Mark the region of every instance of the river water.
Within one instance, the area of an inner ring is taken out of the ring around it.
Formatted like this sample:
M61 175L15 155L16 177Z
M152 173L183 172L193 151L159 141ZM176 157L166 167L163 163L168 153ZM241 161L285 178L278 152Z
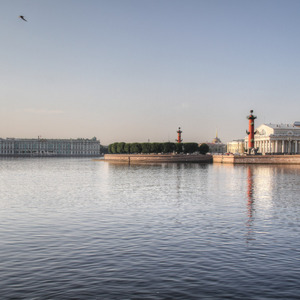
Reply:
M0 299L300 299L300 166L240 166L209 164L174 164L136 165L116 164L88 159L35 158L31 159L0 159Z

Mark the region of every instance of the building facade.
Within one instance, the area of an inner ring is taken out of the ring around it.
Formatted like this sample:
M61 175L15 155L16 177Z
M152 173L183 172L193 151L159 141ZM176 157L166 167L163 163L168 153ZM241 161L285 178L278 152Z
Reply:
M220 139L219 140L218 135L216 132L216 137L213 139L211 143L206 143L209 147L209 152L212 153L218 154L222 154L226 152L226 144L222 143Z
M234 140L231 142L227 143L227 151L228 153L237 154L244 154L245 150L245 141L242 139L237 139L239 140Z
M262 124L256 129L256 133L254 137L254 147L257 151L257 153L266 154L300 154L300 127L293 124ZM248 137L246 137L244 141L245 141L245 148L248 149Z
M52 156L59 157L57 156L72 157L95 157L100 155L100 141L95 138L89 139L40 139L42 138L34 139L26 139L12 138L0 139L0 156L28 156L26 157L35 156Z

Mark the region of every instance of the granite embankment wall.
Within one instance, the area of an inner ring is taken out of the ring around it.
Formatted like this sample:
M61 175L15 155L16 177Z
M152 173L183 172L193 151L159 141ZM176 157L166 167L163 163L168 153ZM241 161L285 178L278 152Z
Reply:
M173 154L104 154L104 160L109 161L121 162L136 163L162 163L160 162L169 163L206 163L212 163L213 160L211 155L193 155Z
M213 162L216 163L242 164L300 164L300 155L259 155L255 156L251 155L214 155L213 158Z

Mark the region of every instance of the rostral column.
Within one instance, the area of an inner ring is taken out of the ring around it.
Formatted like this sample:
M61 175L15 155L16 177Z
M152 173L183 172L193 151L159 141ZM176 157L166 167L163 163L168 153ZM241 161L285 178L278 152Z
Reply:
M257 117L253 115L253 110L250 110L250 115L246 117L249 121L249 131L246 131L246 132L248 135L248 153L251 154L252 150L253 148L254 150L254 135L257 133L254 130L254 121Z
M177 133L178 135L177 136L177 140L175 140L179 143L181 143L183 140L182 141L181 136L182 131L181 131L179 126Z

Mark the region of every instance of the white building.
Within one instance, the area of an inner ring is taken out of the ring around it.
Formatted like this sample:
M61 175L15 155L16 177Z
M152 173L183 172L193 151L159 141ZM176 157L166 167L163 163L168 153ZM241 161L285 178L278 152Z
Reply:
M256 129L256 133L254 137L254 148L257 149L257 153L266 154L300 154L300 127L295 123L293 124L262 124ZM245 137L245 149L249 148L248 147L248 137Z
M246 151L245 150L244 144L245 146L245 141L242 139L237 139L239 140L234 140L231 142L227 143L227 151L228 153L237 154L242 154Z
M69 156L74 157L79 156L94 157L100 155L100 141L95 138L89 139L40 139L42 138L34 139L26 139L12 138L0 139L0 156Z

